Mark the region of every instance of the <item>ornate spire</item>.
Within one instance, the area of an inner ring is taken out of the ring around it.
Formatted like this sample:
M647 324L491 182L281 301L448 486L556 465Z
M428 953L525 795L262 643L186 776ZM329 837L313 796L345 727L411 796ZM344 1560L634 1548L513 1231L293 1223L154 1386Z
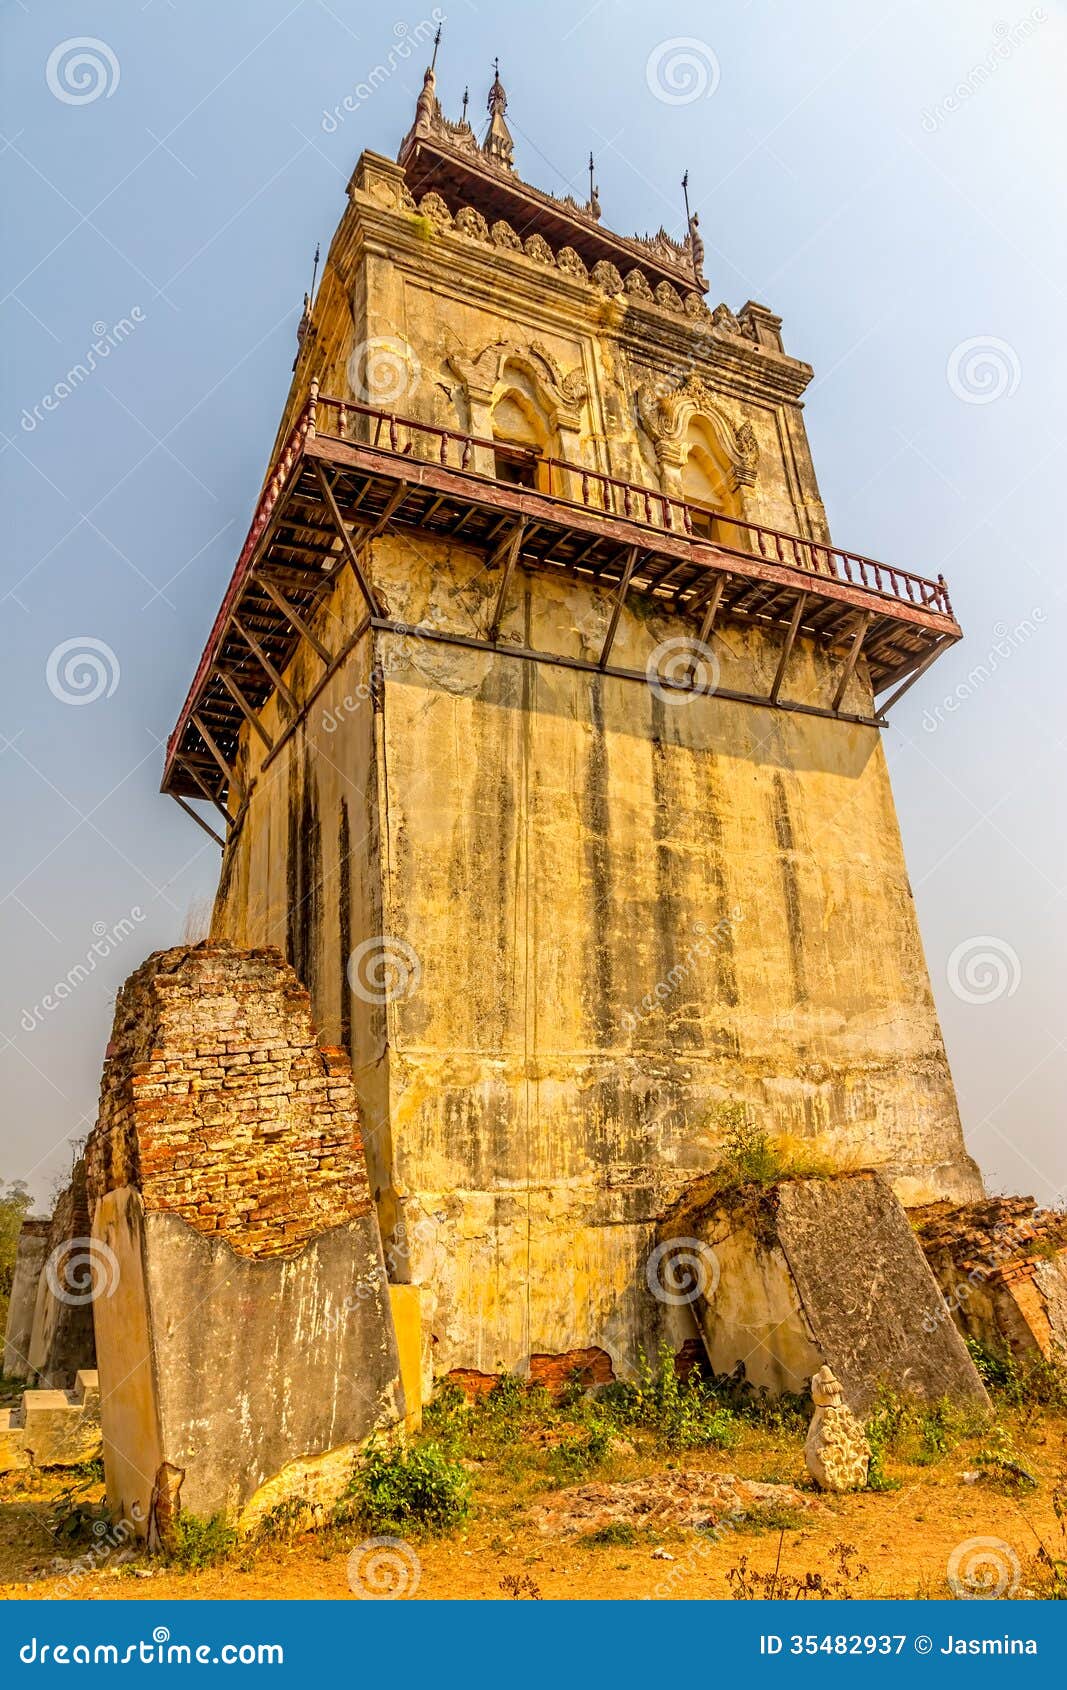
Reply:
M507 96L499 77L499 59L494 61L494 79L489 95L487 104L490 120L482 149L486 156L510 170L513 166L514 143L504 117L507 107Z

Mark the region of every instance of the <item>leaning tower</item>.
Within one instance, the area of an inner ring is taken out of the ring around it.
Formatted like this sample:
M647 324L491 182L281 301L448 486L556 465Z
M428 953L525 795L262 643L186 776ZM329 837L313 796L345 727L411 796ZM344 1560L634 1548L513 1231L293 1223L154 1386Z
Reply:
M521 1366L527 1357L603 1348L624 1369L657 1335L640 1268L655 1221L690 1178L714 1162L725 1121L738 1104L770 1131L813 1141L842 1167L881 1167L905 1203L977 1195L931 993L880 737L887 709L959 635L945 582L839 548L829 536L805 432L801 400L813 370L783 349L780 320L763 304L709 307L696 217L685 238L620 236L605 226L591 177L588 202L541 192L516 174L503 86L494 80L484 137L443 115L431 69L396 161L366 151L358 162L301 345L262 497L168 749L163 787L181 803L210 799L224 852L213 934L244 946L279 945L311 992L319 1028L351 1050L371 1178L393 1279L417 1283L435 1371Z

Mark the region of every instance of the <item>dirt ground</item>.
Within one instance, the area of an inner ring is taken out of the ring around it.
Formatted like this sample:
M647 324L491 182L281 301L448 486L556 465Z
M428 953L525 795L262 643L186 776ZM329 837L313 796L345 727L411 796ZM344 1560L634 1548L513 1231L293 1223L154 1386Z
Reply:
M662 1473L713 1472L797 1485L810 1494L810 1507L723 1527L712 1538L699 1530L641 1528L623 1541L591 1542L588 1535L544 1533L530 1513L566 1490L546 1472L545 1456L555 1434L538 1427L501 1441L489 1456L463 1462L472 1480L474 1507L465 1527L445 1537L410 1536L401 1552L400 1572L385 1584L415 1599L727 1599L737 1594L738 1578L774 1569L797 1580L816 1573L837 1584L834 1594L904 1599L948 1598L954 1554L966 1573L969 1555L984 1556L1015 1598L1046 1594L1035 1557L1043 1540L1056 1555L1065 1552L1051 1493L1067 1465L1067 1418L1034 1410L1006 1423L1015 1460L1033 1474L1037 1487L1022 1486L983 1459L989 1435L967 1438L929 1466L890 1457L886 1471L899 1488L838 1498L814 1497L805 1473L801 1437L747 1425L735 1447L722 1451L667 1453L653 1439L627 1438L579 1482L620 1484ZM50 1472L24 1483L17 1474L0 1481L0 1597L7 1599L348 1599L363 1593L358 1577L350 1587L349 1564L353 1549L372 1534L350 1526L240 1547L219 1564L189 1572L140 1554L128 1560L90 1536L58 1543L53 1531L69 1514L69 1475ZM98 1479L76 1480L77 1500L92 1503L103 1495ZM840 1581L840 1544L855 1550L843 1588ZM974 1550L972 1540L994 1540L994 1547Z

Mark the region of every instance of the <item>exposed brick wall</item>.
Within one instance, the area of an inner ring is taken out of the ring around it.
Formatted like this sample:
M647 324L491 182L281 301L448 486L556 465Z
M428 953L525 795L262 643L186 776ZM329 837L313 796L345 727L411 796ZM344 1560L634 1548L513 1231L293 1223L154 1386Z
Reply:
M935 1267L953 1266L961 1275L976 1270L986 1277L1037 1256L1043 1257L1067 1248L1067 1214L1038 1209L1032 1197L998 1197L963 1205L941 1202L908 1211L925 1254Z
M308 994L277 949L239 950L227 944L206 943L153 954L130 978L120 994L103 1074L99 1120L87 1147L90 1198L129 1184L140 1189L146 1210L174 1212L200 1233L222 1237L242 1257L295 1255L310 1238L368 1213L371 1207L348 1059L340 1050L318 1046Z

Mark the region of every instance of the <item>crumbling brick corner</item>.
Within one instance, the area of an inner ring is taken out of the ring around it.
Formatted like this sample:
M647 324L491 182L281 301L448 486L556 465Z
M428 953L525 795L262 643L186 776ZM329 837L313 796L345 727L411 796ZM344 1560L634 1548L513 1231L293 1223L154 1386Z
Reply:
M95 1303L106 1467L111 1507L136 1519L164 1500L168 1519L177 1510L242 1517L268 1487L273 1503L287 1499L283 1470L315 1501L316 1463L335 1485L348 1477L342 1453L405 1414L395 1333L375 1211L368 1184L347 1055L318 1044L307 992L278 951L208 943L157 953L131 976L119 996L103 1074L99 1119L86 1150L95 1249L110 1256L118 1270L114 1294ZM159 1498L145 1475L180 1475Z
M1032 1197L997 1197L966 1204L938 1202L908 1211L911 1222L944 1297L947 1313L963 1335L994 1354L1009 1355L1025 1369L1039 1362L1067 1362L1067 1213L1039 1209Z

